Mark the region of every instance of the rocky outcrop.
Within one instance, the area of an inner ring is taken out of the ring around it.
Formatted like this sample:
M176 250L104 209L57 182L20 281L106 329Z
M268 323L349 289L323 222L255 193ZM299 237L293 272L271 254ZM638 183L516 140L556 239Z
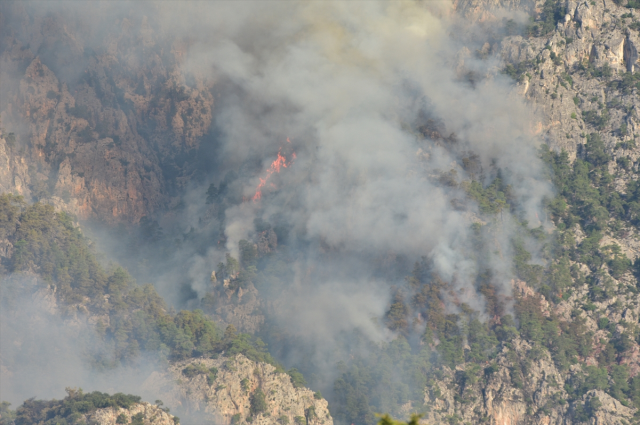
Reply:
M254 362L241 354L231 358L221 357L217 359L195 359L172 364L166 373L155 372L144 384L144 388L155 391L162 400L175 411L182 411L189 416L197 416L207 421L215 421L224 424L249 422L264 425L286 424L333 425L333 421L328 410L328 403L318 394L306 388L295 388L288 374L277 371L275 367L269 364ZM264 396L264 405L260 408L256 399L260 393Z
M557 28L546 36L524 38L520 36L510 36L502 40L498 49L505 62L521 69L516 90L530 100L541 119L536 130L543 135L554 148L567 150L574 159L579 145L584 143L586 135L597 131L611 150L616 150L616 156L625 156L636 162L640 154L637 149L624 144L640 132L636 111L640 105L636 91L630 86L621 86L610 82L622 79L622 73L637 69L639 37L637 23L640 16L635 10L600 0L591 2L558 2L557 7L566 10L566 18L557 23ZM612 168L624 175L627 171L620 169L617 164L612 164Z
M567 373L558 370L548 352L531 347L528 343L518 338L511 343L503 346L495 361L484 370L473 364L461 364L454 370L444 367L439 378L425 393L425 405L430 409L425 418L426 423L444 423L456 420L465 423L488 423L498 425L534 424L539 425L559 424L568 425L582 423L585 418L577 416L576 412L585 410L585 406L590 406L591 424L620 424L633 418L637 410L625 406L605 392L593 390L588 392L579 400L567 404L568 396L564 388L571 375L581 372L581 365L574 365ZM599 403L592 402L595 396Z
M31 176L29 172L29 167L26 158L18 153L16 142L16 137L14 133L3 134L3 129L0 129L0 193L11 193L30 198L31 192L29 188L31 185Z
M543 410L555 401L566 398L562 385L563 380L548 354L532 350L531 346L518 338L509 346L503 346L493 366L489 369L484 370L472 364L458 366L455 371L445 368L439 381L426 394L424 403L432 408L426 422L437 423L445 422L447 418L459 417L464 422L478 423L488 420L494 424L557 423L566 411L566 406L555 410ZM526 376L522 376L519 370L513 368L513 364L526 364ZM537 422L530 422L533 413L537 413Z
M95 218L109 222L127 221L134 222L173 202L197 168L200 144L210 129L213 104L211 84L196 76L184 74L181 66L187 46L177 40L165 40L152 29L147 17L114 19L110 30L101 40L99 47L90 42L90 29L66 19L63 12L40 15L28 5L7 3L1 6L0 17L7 28L2 43L4 48L0 54L0 90L3 94L1 117L6 128L15 132L17 139L15 150L24 153L9 160L3 159L7 148L0 145L0 169L0 187L42 200L46 200L84 219ZM25 162L29 164L30 174L24 174Z
M91 424L100 425L132 424L137 423L147 425L175 425L179 423L175 417L159 407L148 403L142 402L134 405L127 409L119 407L114 407L98 409L92 413L84 415L85 422Z
M224 279L221 281L216 281L211 291L207 293L201 302L203 310L208 314L223 327L230 324L234 326L238 331L246 333L256 333L264 323L265 317L261 309L262 303L259 293L253 284L249 283L245 288L233 284L230 279Z

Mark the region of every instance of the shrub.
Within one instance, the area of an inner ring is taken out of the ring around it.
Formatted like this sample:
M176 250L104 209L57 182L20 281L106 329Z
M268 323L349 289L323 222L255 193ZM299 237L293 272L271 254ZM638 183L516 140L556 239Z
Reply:
M10 132L5 139L7 144L10 148L13 148L15 145L16 141L16 137L14 133L12 132Z
M207 374L210 372L204 364L199 363L197 364L190 364L182 370L182 374L187 377L191 378L199 374Z
M306 382L303 375L297 370L298 369L293 368L286 372L290 376L291 380L291 381L295 388L298 388L306 386Z
M144 425L144 414L141 412L136 414L131 418L131 425Z
M267 406L264 393L259 387L251 396L250 405L250 411L252 416L255 416L266 411L267 410Z
M16 423L21 424L44 423L49 424L74 422L84 414L91 413L100 408L117 407L128 409L136 403L140 402L141 398L137 396L118 393L111 396L107 394L99 392L83 393L81 389L66 388L68 396L61 400L42 401L40 400L30 399L24 402L16 411ZM139 422L132 421L131 423L135 425L142 425L142 418ZM117 420L123 421L119 416Z

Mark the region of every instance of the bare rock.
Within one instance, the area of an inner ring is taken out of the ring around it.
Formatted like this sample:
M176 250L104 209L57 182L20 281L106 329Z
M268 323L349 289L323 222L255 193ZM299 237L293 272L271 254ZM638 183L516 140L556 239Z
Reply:
M175 411L183 411L188 415L194 415L206 420L228 425L232 422L243 423L248 419L254 424L268 425L301 423L300 417L310 425L333 425L327 401L317 396L310 389L294 387L289 376L285 373L279 372L271 365L252 361L241 354L231 358L221 357L217 359L193 359L172 364L166 373L154 372L142 386L158 394L161 399ZM251 410L251 401L259 388L265 396L266 410L254 415ZM215 367L216 373L202 373L187 377L183 372L188 365L201 365L205 371Z
M123 422L117 422L119 417L123 417L127 421L123 423L133 423L132 418L135 416L141 419L145 425L176 425L177 421L174 421L174 416L163 410L160 407L144 402L133 405L128 409L117 407L104 408L99 409L92 413L84 415L85 422L97 425L115 425Z

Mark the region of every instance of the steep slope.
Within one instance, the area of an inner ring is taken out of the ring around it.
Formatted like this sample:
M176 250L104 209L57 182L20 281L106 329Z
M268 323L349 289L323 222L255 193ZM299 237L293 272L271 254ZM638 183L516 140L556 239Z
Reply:
M432 272L428 260L417 264L406 285L395 290L386 315L376 324L389 330L396 340L376 345L349 341L340 353L333 408L340 423L372 424L378 408L401 414L423 411L427 422L558 423L621 423L636 421L640 400L639 262L638 221L640 216L638 99L640 75L636 73L639 23L633 1L625 7L608 1L538 3L469 1L456 3L458 11L475 19L493 19L501 7L535 12L535 20L518 34L487 44L475 56L505 60L504 73L515 78L514 94L524 96L543 118L532 131L543 135L552 150L540 150L559 195L548 204L548 217L556 227L532 229L520 217L514 217L515 235L534 243L511 242L515 253L513 298L499 293L490 273L481 274L473 284L483 296L480 306L468 306L459 288ZM207 82L181 74L178 60L186 50L176 42L168 52L146 19L121 18L107 37L104 52L83 47L83 28L64 27L60 15L27 24L28 13L15 5L1 12L28 35L5 34L7 47L0 53L0 65L19 82L3 89L3 120L9 132L0 138L0 188L43 200L86 218L133 221L177 202L176 190L197 174L200 143L211 125L213 98ZM260 423L331 422L324 400L313 399L311 391L293 388L289 378L264 362L271 358L255 338L220 332L202 312L171 313L151 287L136 287L123 271L100 269L84 248L70 218L40 204L29 207L13 198L3 198L7 229L0 246L5 271L40 275L40 293L55 309L95 325L110 354L107 366L136 362L140 349L167 354L172 362L167 373L156 373L146 384L163 391L161 399L190 413L220 418L224 423L255 420ZM206 295L192 302L217 319L251 333L283 335L267 327L264 310L282 307L265 301L269 292L286 291L276 267L293 260L261 223L255 223L253 240L241 240L239 260L228 257L206 288ZM453 207L468 212L474 236L497 239L494 223L516 208L510 188L492 167L483 178L477 155L470 152L459 160L468 180L458 181L457 174L444 172L432 178L442 187L458 187L468 196ZM46 47L59 43L68 47L68 64L82 63L83 78L68 79L64 62L46 55ZM451 147L457 139L434 124L415 129L420 139ZM209 215L224 216L225 193L213 187ZM473 253L495 252L495 245L476 243ZM406 266L388 280L401 282ZM58 255L56 243L74 255ZM41 246L42 235L50 235L53 242ZM31 24L43 30L29 36ZM230 353L243 351L251 360ZM265 405L255 401L261 391ZM224 352L231 358L214 358Z
M3 393L58 392L60 383L82 380L82 370L98 379L123 366L137 367L142 358L156 362L160 372L137 372L140 380L145 382L139 390L153 399L162 399L173 411L184 412L188 423L198 423L194 417L237 422L255 420L264 424L307 421L312 424L332 424L327 402L294 379L277 365L260 340L247 334L238 334L231 325L222 334L214 322L198 310L175 312L168 309L151 285L137 286L123 269L115 266L106 271L98 261L93 250L66 213L56 213L51 205L38 204L27 205L22 198L11 195L0 195L0 234L2 246L0 261L0 322L3 339L12 343L0 345L0 367ZM139 423L164 424L173 417L143 402L134 406L118 405L89 412L80 410L74 418L96 424ZM40 423L32 415L41 415L49 421L60 406L55 403L29 400L19 409L16 424ZM72 391L66 400L81 410L84 395ZM95 406L110 405L99 396ZM65 408L58 413L68 415L76 411ZM256 401L258 392L263 395L260 403Z
M161 399L176 410L184 411L190 415L197 415L204 420L227 424L247 423L268 424L287 424L310 425L317 424L332 425L333 421L328 409L328 403L320 395L306 388L296 386L289 375L268 364L255 362L242 355L228 358L208 359L204 358L178 362L171 365L166 373L156 372L146 380L142 387L149 389L158 389Z
M0 115L7 131L15 134L17 147L30 164L28 176L10 188L42 200L58 197L66 210L84 218L97 218L110 222L125 221L134 222L171 202L176 193L193 175L203 157L198 151L202 137L208 133L212 118L213 98L209 87L200 77L182 75L180 64L187 47L179 40L165 40L152 29L145 16L126 18L104 17L112 20L109 34L99 36L81 22L59 12L41 14L30 5L8 2L0 10L0 19L3 23L0 69L2 73ZM93 50L95 37L100 37L99 50Z

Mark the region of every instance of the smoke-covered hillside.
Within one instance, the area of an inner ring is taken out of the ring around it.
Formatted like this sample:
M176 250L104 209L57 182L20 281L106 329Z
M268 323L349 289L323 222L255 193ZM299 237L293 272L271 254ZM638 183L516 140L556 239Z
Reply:
M0 162L0 219L2 399L18 406L28 398L63 398L66 386L111 393L130 392L158 405L145 412L163 419L160 399L186 423L373 424L379 412L404 418L418 412L426 423L632 423L640 406L640 370L637 219L637 32L635 3L571 2L406 2L208 2L118 3L6 2L0 5ZM101 421L134 421L132 408L110 403L81 409L82 392L70 393L60 402L28 401L14 412L3 404L0 422L21 424L89 421L105 408Z

